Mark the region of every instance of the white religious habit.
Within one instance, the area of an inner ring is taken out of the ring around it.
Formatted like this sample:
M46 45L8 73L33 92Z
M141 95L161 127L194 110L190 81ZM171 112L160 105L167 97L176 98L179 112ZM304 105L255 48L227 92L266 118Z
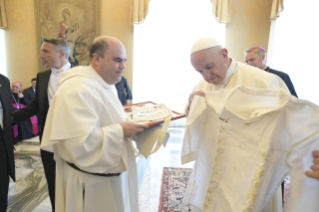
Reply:
M283 89L258 89L239 86L240 87L216 91L206 92L204 97L195 96L188 116L182 152L183 163L196 160L194 167L187 189L184 200L185 204L192 204L202 209L203 212L238 212L249 211L260 212L264 210L285 177L290 173L291 179L291 192L289 202L288 212L306 211L311 212L318 212L319 204L319 181L305 176L305 171L309 170L312 163L311 152L319 148L319 107L307 101L295 98Z
M90 65L89 67L78 67L61 74L61 79L60 86L53 99L47 117L41 147L41 149L46 150L53 146L55 159L57 164L56 175L56 211L63 212L87 212L91 211L98 212L138 212L138 198L136 165L134 153L130 147L127 141L124 140L123 129L120 124L125 121L126 116L123 108L118 98L115 86L107 84ZM90 173L101 173L108 174L117 173L121 175L112 177L98 176ZM80 171L71 167L68 163L73 164L82 171Z
M285 83L277 76L263 71L254 67L246 65L242 63L238 62L231 58L230 57L231 62L226 74L225 78L220 84L216 85L208 83L204 80L200 81L193 90L193 92L201 90L205 92L208 91L215 91L220 90L226 88L233 88L242 85L255 88L282 88L289 93L289 91ZM281 188L278 189L271 202L267 207L267 210L264 212L282 212L282 195ZM186 163L191 161L196 160L196 157L191 155L189 152L190 155L187 155L182 156L182 163ZM199 112L205 109L206 105L195 105L191 104L191 107L195 107ZM188 109L190 105L187 105L185 111L186 116L189 112ZM200 47L199 51L200 50L205 47ZM194 51L198 51L195 48ZM187 143L183 145L188 145Z

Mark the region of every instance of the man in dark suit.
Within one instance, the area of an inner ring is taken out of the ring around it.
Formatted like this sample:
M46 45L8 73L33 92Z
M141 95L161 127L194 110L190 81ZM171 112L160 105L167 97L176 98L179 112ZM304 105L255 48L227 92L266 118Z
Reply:
M31 81L31 87L24 89L22 93L23 93L24 97L24 100L26 104L28 104L35 98L36 88L36 78L33 78Z
M126 78L123 76L122 75L121 81L115 84L116 89L117 89L119 100L121 101L122 105L125 105L130 104L130 100L132 100L132 97L131 90L128 83Z
M270 68L270 67L266 65L265 60L266 62L266 52L263 47L259 46L255 46L245 51L245 62L249 65L253 66L270 73L274 74L278 76L284 81L288 88L292 96L298 97L294 88L293 84L290 79L289 75L283 72L278 71Z
M0 212L5 212L7 209L7 198L10 179L9 181L9 175L15 182L15 169L13 148L12 127L12 122L11 117L12 109L11 102L10 83L8 79L4 76L0 74Z
M36 94L34 100L29 104L22 109L13 112L12 116L14 123L18 123L24 120L29 118L34 115L39 114L39 123L40 127L39 134L41 143L45 123L48 110L52 99L59 85L60 73L68 70L71 68L71 64L67 61L70 53L70 48L67 42L61 39L45 39L41 49L40 57L49 69L45 71L41 72L37 74L36 85ZM48 189L53 211L55 211L55 170L56 166L55 161L53 157L53 153L47 151L41 150L41 156L46 178L48 183Z

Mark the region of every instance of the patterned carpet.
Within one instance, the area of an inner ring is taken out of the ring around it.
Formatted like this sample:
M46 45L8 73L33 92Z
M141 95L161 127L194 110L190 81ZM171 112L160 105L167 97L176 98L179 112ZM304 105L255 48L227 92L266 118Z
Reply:
M162 186L161 190L159 208L158 212L172 212L176 211L183 212L191 212L191 205L186 205L182 203L183 197L185 191L191 174L192 169L186 168L164 167L163 169ZM284 195L283 212L285 212L288 204L290 192L290 187L289 176L285 180L285 188Z
M289 201L290 191L290 180L289 182L290 178L288 176L284 181L284 193L283 208L283 212L285 212L287 209Z
M189 205L182 204L183 198L184 193L187 186L188 181L190 177L192 169L186 168L185 168L164 167L163 170L162 186L161 190L159 208L158 212L166 212L177 211L190 212L191 210L191 206Z

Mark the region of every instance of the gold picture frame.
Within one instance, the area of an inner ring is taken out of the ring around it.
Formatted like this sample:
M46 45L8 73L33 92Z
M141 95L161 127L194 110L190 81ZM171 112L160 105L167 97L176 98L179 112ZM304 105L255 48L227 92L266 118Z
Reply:
M38 70L40 72L49 69L44 66L43 61L39 58L43 38L51 39L52 38L61 38L67 40L70 46L71 51L70 54L69 61L73 66L82 65L89 65L89 47L95 37L100 36L100 0L35 0L35 14L36 24L37 44Z

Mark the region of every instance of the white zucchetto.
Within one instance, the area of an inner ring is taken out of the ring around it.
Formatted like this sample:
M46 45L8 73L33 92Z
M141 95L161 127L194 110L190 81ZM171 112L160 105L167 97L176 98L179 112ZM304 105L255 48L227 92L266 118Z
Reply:
M197 40L194 44L191 49L191 55L196 52L206 49L217 47L222 47L222 45L216 40L210 37L203 37L205 38L201 38Z

